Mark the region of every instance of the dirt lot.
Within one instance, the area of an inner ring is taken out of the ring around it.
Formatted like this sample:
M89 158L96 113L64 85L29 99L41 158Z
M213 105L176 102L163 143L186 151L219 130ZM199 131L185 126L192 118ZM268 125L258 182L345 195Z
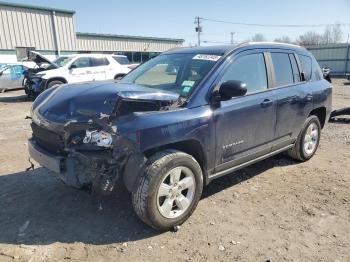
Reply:
M156 232L139 221L132 209L129 192L122 190L109 197L99 200L86 192L74 190L64 185L49 171L36 165L33 171L24 171L29 167L26 141L30 134L29 120L24 119L29 112L31 102L26 101L22 91L0 94L0 144L0 261L52 261L73 260L96 261L167 261L171 260L200 261L350 261L350 122L332 122L324 129L319 150L313 159L306 163L296 163L283 156L277 156L215 181L204 190L204 195L192 217L176 232ZM338 79L334 84L333 97L334 109L350 105L350 86Z

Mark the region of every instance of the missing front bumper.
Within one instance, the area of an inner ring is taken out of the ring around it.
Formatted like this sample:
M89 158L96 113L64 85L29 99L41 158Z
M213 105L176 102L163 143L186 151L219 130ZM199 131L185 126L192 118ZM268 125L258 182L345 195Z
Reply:
M42 166L56 173L60 173L62 172L64 168L63 166L64 158L59 156L56 156L46 151L38 146L34 140L29 140L28 143L28 148L30 157L32 158Z
M30 157L40 164L42 166L56 173L64 183L70 186L77 188L81 188L88 184L92 183L92 176L90 176L88 170L85 170L85 174L82 170L78 160L74 158L58 156L51 153L42 148L32 139L28 140L28 148Z

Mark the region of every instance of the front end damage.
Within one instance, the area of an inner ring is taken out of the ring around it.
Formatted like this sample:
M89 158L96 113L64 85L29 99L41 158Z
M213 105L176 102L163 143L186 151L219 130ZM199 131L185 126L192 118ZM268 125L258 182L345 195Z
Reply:
M136 141L133 141L129 138L121 136L118 132L117 128L108 121L108 117L92 120L87 123L69 122L64 127L64 132L62 138L62 147L54 153L35 133L34 123L32 124L33 136L29 141L29 151L32 158L33 158L43 166L59 174L60 178L68 185L77 188L81 188L92 185L95 192L106 194L112 192L119 179L126 173L130 173L129 169L134 169L135 166L139 167L137 171L141 172L146 159L140 151ZM132 187L133 181L129 182L127 178L124 182ZM135 174L126 174L133 180ZM85 134L80 131L85 130Z
M150 94L137 97L134 92L132 97L125 94L119 94L113 107L107 115L106 110L97 115L95 110L89 110L76 107L66 115L72 116L78 111L84 121L80 121L77 116L61 125L53 122L44 117L49 112L54 112L55 106L50 106L48 111L43 110L44 106L40 105L33 109L32 118L32 137L29 141L29 155L41 165L59 174L60 178L68 185L77 188L81 188L92 185L93 191L103 194L109 194L121 180L131 192L138 176L142 172L147 159L140 150L140 137L137 130L131 134L121 134L118 129L118 117L133 112L132 108L136 108L139 112L143 108L148 111L153 110L157 111L162 110L174 102L174 97L163 100L161 95L157 94L157 100L151 99ZM51 93L48 98L42 99L45 106L55 92ZM108 100L105 94L103 104ZM73 102L70 100L70 109Z

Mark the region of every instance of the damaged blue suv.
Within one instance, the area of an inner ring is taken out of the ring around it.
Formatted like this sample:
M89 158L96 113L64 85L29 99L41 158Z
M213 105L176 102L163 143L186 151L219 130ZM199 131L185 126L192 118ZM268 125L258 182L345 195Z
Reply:
M200 200L203 187L215 179L256 162L285 151L293 158L299 161L307 161L315 154L320 140L321 130L330 117L332 87L323 77L322 71L313 56L306 49L293 45L270 43L246 43L236 46L224 46L187 48L168 51L139 66L118 82L94 82L51 87L41 94L33 103L31 114L32 137L28 143L30 156L43 166L57 173L66 184L78 188L89 186L103 194L108 194L123 184L131 192L134 210L143 221L155 229L165 230L182 223L191 215Z

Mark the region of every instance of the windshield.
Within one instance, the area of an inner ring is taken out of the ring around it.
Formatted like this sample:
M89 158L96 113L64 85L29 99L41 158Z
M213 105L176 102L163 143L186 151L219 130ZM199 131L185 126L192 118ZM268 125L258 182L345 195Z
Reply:
M60 67L65 66L68 62L72 60L72 57L58 57L57 59L53 61L53 63Z
M122 65L126 65L131 64L131 63L127 57L125 56L113 56L113 57L118 63Z
M187 96L199 83L210 70L220 57L216 55L198 54L164 54L156 57L141 65L132 71L121 80L121 83L133 83L161 90L174 92L182 96Z

